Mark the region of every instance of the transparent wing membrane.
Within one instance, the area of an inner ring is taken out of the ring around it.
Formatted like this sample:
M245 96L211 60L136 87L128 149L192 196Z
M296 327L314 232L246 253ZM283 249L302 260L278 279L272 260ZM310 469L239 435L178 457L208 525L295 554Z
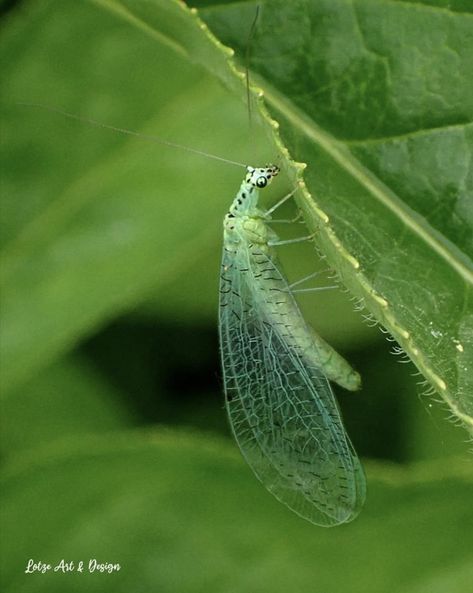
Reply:
M314 362L317 346L290 291L287 281L270 258L256 246L240 244L234 249L224 248L221 277L220 328L227 410L234 435L246 460L266 488L299 515L318 525L330 526L349 521L357 515L365 499L365 481L363 471L344 428L329 382L322 371Z

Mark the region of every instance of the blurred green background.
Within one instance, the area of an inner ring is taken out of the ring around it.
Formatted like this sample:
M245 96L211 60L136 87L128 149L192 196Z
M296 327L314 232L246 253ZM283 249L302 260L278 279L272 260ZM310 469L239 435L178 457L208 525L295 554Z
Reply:
M2 3L2 309L2 591L157 591L161 592L330 591L473 591L472 472L467 433L447 421L448 411L426 394L412 364L401 364L381 331L364 322L347 293L338 290L302 297L300 302L309 321L363 376L363 391L353 394L336 389L349 435L366 463L369 490L366 508L353 524L330 530L310 526L272 499L246 467L229 435L223 404L216 321L222 218L241 180L240 169L139 139L113 133L22 102L37 103L162 138L237 161L265 162L274 159L274 148L256 121L249 129L246 106L205 71L180 55L167 33L161 37L145 23L118 19L104 2L22 1ZM24 574L29 558L56 565L61 559L121 563L120 573ZM280 257L292 280L326 263L318 261L311 246L289 247ZM265 198L269 205L292 186L284 179ZM305 228L296 225L286 233L293 236Z

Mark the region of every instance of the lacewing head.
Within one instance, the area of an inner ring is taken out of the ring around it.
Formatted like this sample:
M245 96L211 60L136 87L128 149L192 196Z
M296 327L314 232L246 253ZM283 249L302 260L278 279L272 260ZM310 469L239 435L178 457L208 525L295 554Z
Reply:
M264 188L271 183L272 179L278 175L280 171L279 167L270 164L263 167L255 168L251 166L246 166L247 173L245 178L245 182L255 187L260 189Z

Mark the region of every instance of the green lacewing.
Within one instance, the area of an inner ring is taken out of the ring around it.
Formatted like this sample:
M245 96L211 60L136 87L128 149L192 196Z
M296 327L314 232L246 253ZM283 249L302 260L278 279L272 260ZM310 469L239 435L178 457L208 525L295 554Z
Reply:
M332 526L354 519L364 503L366 490L365 479L360 462L346 433L328 378L348 389L358 389L359 377L341 357L307 325L277 259L274 247L279 239L270 226L271 216L276 206L265 212L258 207L259 190L267 187L279 172L278 166L251 167L156 137L105 124L44 105L22 103L30 106L39 107L96 126L147 139L169 146L246 168L246 175L224 221L224 238L220 285L219 331L226 406L233 434L246 461L263 484L274 496L302 517L317 525Z
M259 190L267 186L279 173L278 167L269 165L261 168L247 167L247 173L224 221L224 237L220 284L219 328L222 363L227 410L234 436L244 457L258 478L273 495L302 517L318 525L330 526L350 521L358 514L365 500L366 485L362 467L343 426L341 417L325 371L343 377L347 374L339 371L340 364L322 363L324 346L306 323L278 263L273 246L279 239L269 226L270 214L258 208Z

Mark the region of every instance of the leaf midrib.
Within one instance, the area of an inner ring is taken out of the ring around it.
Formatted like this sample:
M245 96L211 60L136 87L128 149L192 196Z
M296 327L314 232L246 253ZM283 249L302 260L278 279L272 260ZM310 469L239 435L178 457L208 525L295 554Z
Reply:
M130 23L131 26L134 26L141 30L158 42L168 47L182 57L191 60L188 52L182 44L178 43L173 39L165 35L132 13L117 0L88 0L100 8L115 14L118 17Z
M319 146L328 154L346 171L355 179L377 200L386 207L421 239L459 273L468 284L473 284L473 265L464 253L462 259L458 258L444 236L437 232L419 215L403 202L400 198L369 171L335 139L321 129L316 123L273 88L263 82L266 100L285 117L297 130Z

